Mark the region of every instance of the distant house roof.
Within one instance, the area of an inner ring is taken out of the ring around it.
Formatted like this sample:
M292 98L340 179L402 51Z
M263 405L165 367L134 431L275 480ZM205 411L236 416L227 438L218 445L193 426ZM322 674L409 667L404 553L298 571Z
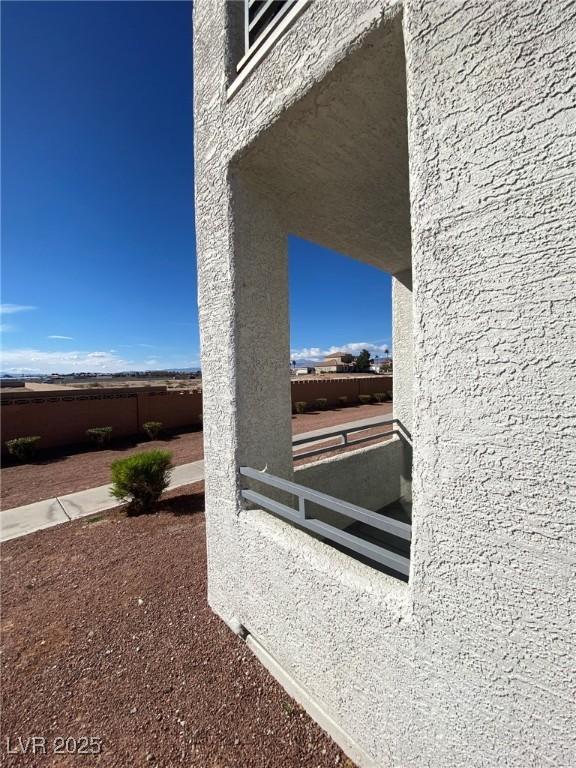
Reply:
M321 363L316 364L316 368L331 368L335 367L348 368L352 368L353 364L344 363L338 360L333 361L329 360Z
M334 353L325 357L323 363L326 364L333 362L343 363L343 357L348 356L349 353Z

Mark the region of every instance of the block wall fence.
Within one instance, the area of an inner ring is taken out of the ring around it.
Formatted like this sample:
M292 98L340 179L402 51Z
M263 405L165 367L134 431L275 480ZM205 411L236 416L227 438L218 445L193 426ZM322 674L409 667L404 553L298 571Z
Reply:
M2 452L6 453L5 442L16 437L40 435L42 449L85 444L87 440L85 433L91 427L112 426L114 438L134 436L143 433L142 425L148 421L161 421L165 429L174 430L198 427L202 422L202 392L167 391L162 387L102 389L96 393L92 390L69 390L42 392L1 393L1 428ZM392 376L376 376L371 377L292 381L292 402L303 401L312 409L317 398L328 399L328 407L340 405L339 397L347 396L349 404L356 404L360 394L392 393Z

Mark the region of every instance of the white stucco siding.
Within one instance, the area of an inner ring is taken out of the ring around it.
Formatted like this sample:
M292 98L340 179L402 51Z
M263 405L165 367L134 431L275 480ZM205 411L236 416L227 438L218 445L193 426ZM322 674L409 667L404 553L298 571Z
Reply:
M406 1L404 11L409 127L412 267L414 506L411 580L407 585L372 570L262 511L241 509L237 468L241 462L270 460L278 473L289 474L287 404L283 392L287 342L281 185L262 200L258 170L274 158L262 134L325 77L335 87L334 67L363 44L378 45L377 29L399 10L399 3L314 1L230 101L226 98L225 6L215 0L198 0L195 7L196 205L203 376L210 605L233 626L243 625L304 685L379 766L480 767L573 766L576 762L574 698L574 506L569 492L576 478L573 461L575 213L573 64L576 35L576 7L573 3ZM262 306L279 306L278 324L258 314L257 293L270 289ZM259 388L246 350L264 338L256 361L265 371ZM351 209L361 210L363 187L344 188ZM237 180L249 183L244 201L234 196ZM408 401L399 397L396 407L409 414Z
M442 741L448 759L465 759L455 740L469 748L470 764L571 765L576 761L574 734L574 616L571 611L574 583L573 507L567 491L575 476L570 422L574 415L573 356L569 327L574 321L575 214L573 66L576 26L574 4L507 2L438 3L408 2L405 13L409 106L415 330L414 433L414 612L424 631L418 646L422 687L436 689L434 720L448 725L453 735Z
M410 593L406 584L369 568L266 513L256 510L241 514L239 528L245 577L238 599L240 621L304 687L323 702L324 708L363 748L380 765L417 764L416 746L402 739L403 731L409 729L413 638L410 627Z

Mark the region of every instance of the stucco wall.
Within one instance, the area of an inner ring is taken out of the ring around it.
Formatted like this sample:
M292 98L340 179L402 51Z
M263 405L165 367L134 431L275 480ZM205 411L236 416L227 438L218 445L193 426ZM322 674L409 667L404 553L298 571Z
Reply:
M165 429L176 429L202 425L202 391L163 391L163 387L146 388L142 391L128 388L100 388L86 391L69 389L58 392L42 392L3 393L0 397L0 406L2 426L2 451L5 451L5 441L13 438L32 435L41 435L43 449L86 443L85 429L96 426L112 426L116 438L142 433L142 425L147 421L161 421ZM316 398L326 398L329 406L340 406L339 397L345 395L350 405L358 403L358 395L392 392L392 376L368 376L291 382L292 403L304 400L313 411ZM354 411L350 410L350 420L354 420ZM287 370L285 378L289 381Z
M358 402L359 395L382 393L392 395L393 389L392 377L384 375L357 377L343 376L337 379L293 380L291 388L293 404L299 401L306 402L309 406L314 407L316 398L327 398L329 406L340 406L339 397L346 396L348 404L354 404Z
M411 433L413 426L413 414L414 410L413 391L414 356L413 347L413 315L412 270L408 269L392 277L393 331L394 365L393 393L394 399L394 416L402 430L403 439L402 448L402 462L400 474L401 496L408 501L412 499L412 476L413 454Z
M415 539L412 580L415 619L423 631L417 643L419 684L435 693L433 719L440 763L464 762L466 749L473 765L573 765L576 760L574 693L574 563L573 510L568 488L575 478L570 420L574 410L574 355L567 331L574 319L574 115L574 60L576 37L576 6L566 3L497 2L437 3L410 0L405 12L410 137L414 296L414 509Z
M360 66L392 38L382 32L402 5L368 0L353 3L313 2L229 103L226 99L225 7L219 2L195 3L196 182L204 396L210 605L233 626L245 626L363 748L376 766L569 766L575 763L573 578L575 561L568 487L575 478L569 420L573 375L568 325L573 316L574 233L573 100L569 52L574 53L576 9L569 3L406 1L403 23L406 52L414 322L413 443L414 447L412 572L408 586L375 572L259 510L241 511L237 467L244 460L265 463L268 453L283 473L277 450L286 440L283 412L276 428L265 406L259 429L250 436L243 425L258 425L254 414L277 385L274 381L240 399L239 392L254 385L252 375L238 356L245 353L238 327L263 322L241 301L247 278L254 276L235 240L252 215L235 200L229 167L237 174L241 158L250 155L241 172L259 186L273 158L265 132L282 119L295 132L290 109L300 112L316 81L329 81L331 98L321 89L306 104L305 116L314 131L313 109L324 121L337 112L338 79L350 73L339 64L349 53ZM270 254L257 246L258 268L271 269L276 287L282 257L275 238L282 219L276 208L279 178L254 215L268 216ZM351 211L360 211L368 187L360 185L341 192ZM357 255L368 259L373 243L366 228ZM315 139L321 168L322 146L337 135L319 132ZM276 360L277 349L258 358L264 366ZM284 304L280 305L280 333L285 332ZM382 69L382 81L398 70Z
M112 426L114 438L143 434L142 425L148 421L160 421L167 430L201 425L202 395L198 392L166 392L153 387L148 391L139 391L135 388L104 388L88 391L70 389L59 392L37 392L15 396L4 393L1 406L2 436L2 451L5 452L5 442L13 438L35 435L41 436L40 449L87 444L86 430L93 427Z
M326 459L320 458L310 464L294 467L294 482L376 512L399 498L402 455L402 443L397 437L387 443L362 449ZM318 518L340 527L350 524L350 520L311 503L306 506L309 512L313 511Z

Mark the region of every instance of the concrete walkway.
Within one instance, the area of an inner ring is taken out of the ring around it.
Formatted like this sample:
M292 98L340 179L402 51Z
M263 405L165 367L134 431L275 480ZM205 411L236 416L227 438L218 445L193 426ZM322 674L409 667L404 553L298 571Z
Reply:
M94 514L120 506L119 502L110 495L110 484L73 493L0 512L0 542L5 541L76 519ZM172 473L168 490L204 480L204 464L201 460L175 467Z
M5 541L76 519L112 509L120 505L110 494L110 484L73 493L6 510L0 512L0 542ZM169 490L204 480L204 464L201 460L183 465L176 466L172 472ZM390 414L384 417L377 416L336 425L294 435L294 439L317 437L321 440L325 435L341 430L368 427L378 422L393 421Z

